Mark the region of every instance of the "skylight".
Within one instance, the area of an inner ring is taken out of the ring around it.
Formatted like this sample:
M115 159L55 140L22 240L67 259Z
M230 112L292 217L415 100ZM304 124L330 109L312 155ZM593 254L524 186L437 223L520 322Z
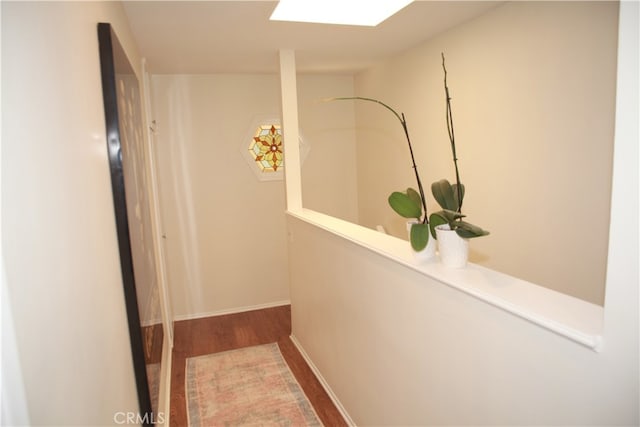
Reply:
M296 0L280 0L269 20L278 21L286 21L363 26L376 26L412 2L412 0Z

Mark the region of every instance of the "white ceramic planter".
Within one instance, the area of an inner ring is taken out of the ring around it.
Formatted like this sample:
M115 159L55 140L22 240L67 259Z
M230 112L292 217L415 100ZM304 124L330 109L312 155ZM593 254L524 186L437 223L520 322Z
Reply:
M438 244L440 260L444 266L455 268L463 268L467 265L469 251L468 240L460 237L456 232L451 230L448 224L444 224L436 227L436 233Z
M435 257L437 244L434 238L431 235L426 246L422 251L416 251L412 249L413 255L414 253L414 258L418 261L425 261ZM418 221L407 221L407 232L410 241L410 232L412 224L418 223Z

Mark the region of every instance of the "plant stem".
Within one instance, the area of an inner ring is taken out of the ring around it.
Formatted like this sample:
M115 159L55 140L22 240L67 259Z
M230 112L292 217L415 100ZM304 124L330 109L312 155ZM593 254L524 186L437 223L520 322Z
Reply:
M428 216L426 203L426 199L421 181L419 175L409 135L407 124L404 113L400 115L392 108L386 104L376 99L364 97L339 97L328 99L331 100L362 100L376 103L391 111L400 122L406 137L408 144L413 168L424 212L424 217L421 223L428 223Z
M423 188L415 161L412 146L410 139L406 120L403 112L401 116L402 117L401 122L408 144L413 168L422 202L424 213L423 223L428 223L428 217L426 204L426 200Z
M446 98L446 114L447 126L452 152L456 178L458 201L458 213L461 213L462 203L462 191L458 166L457 161L457 157L455 143L455 137L453 123L451 104L451 98L449 93L449 89L447 85L447 71L445 65L445 58L444 53L441 53L442 59L442 65L444 72L444 83Z
M402 117L392 108L386 104L378 100L372 98L353 96L355 97L343 97L331 98L328 100L362 100L372 102L379 104L387 109L392 112L401 123L402 125L403 121L403 117Z

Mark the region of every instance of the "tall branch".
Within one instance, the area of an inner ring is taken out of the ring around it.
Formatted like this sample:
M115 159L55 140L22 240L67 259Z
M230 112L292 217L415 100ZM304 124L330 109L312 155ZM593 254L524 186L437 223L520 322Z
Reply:
M384 107L393 113L396 118L400 121L408 143L411 160L421 200L424 213L423 223L428 223L428 215L426 203L426 199L421 181L415 160L411 142L410 139L407 124L404 114L405 113L399 114L392 108L386 104L376 99L364 97L359 97L337 97L328 99L328 101L335 100L362 100L376 103Z
M406 136L409 148L412 165L417 183L420 196L423 207L424 213L423 223L428 223L428 215L427 211L426 200L423 188L415 161L412 146L410 139L406 120L403 112L401 122L402 126Z
M447 72L445 64L445 58L444 53L441 53L442 59L442 65L444 72L444 83L446 99L446 114L447 126L452 152L456 178L458 202L458 212L461 213L462 204L463 200L462 195L462 190L457 160L458 160L456 152L455 140L451 104L451 99L447 82Z

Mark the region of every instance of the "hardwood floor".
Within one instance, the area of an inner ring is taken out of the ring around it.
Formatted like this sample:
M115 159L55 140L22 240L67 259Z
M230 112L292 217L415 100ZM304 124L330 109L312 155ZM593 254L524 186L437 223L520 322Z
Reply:
M175 322L171 388L170 426L178 427L187 426L185 391L185 368L186 358L250 346L278 342L282 353L290 368L325 426L348 426L289 337L291 333L291 315L290 306L277 307L241 313L191 320Z

